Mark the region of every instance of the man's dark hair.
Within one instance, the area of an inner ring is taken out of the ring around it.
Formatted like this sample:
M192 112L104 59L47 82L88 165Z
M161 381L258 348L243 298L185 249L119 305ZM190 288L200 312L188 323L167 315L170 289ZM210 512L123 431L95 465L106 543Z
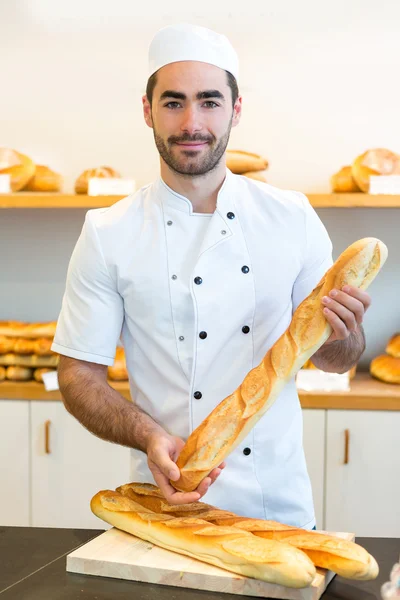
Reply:
M226 71L227 77L227 83L231 90L232 102L232 109L239 95L239 91L237 82L234 76L230 72ZM148 80L146 88L146 95L150 104L150 108L152 105L153 94L157 81L157 72L155 72Z

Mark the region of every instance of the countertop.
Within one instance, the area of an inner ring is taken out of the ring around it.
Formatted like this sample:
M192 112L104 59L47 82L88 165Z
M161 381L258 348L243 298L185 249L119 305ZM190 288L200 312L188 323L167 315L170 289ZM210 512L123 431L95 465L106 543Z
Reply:
M225 594L126 581L93 576L83 576L66 572L66 555L75 549L103 532L102 530L10 527L0 527L0 590L1 600L117 600L131 598L135 600L239 600L239 595ZM365 600L380 599L380 587L388 579L393 564L398 561L400 550L400 538L359 538L355 540L368 550L376 559L380 568L380 573L376 581L358 582L335 577L322 597L323 600Z

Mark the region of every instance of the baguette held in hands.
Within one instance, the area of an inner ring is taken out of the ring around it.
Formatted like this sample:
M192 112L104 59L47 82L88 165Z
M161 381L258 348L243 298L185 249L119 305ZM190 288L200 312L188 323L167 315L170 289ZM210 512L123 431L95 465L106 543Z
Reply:
M249 372L242 383L234 392L219 403L216 407L190 435L176 462L181 474L179 480L170 482L177 490L187 492L195 490L200 482L236 448L273 404L288 381L293 378L305 362L325 343L333 331L323 313L322 298L335 288L341 290L346 284L365 290L375 278L387 258L387 247L377 238L364 238L352 244L343 252L309 295L297 308L287 329L268 351L259 365Z
M95 515L115 527L168 550L179 553L242 575L281 585L296 588L303 588L311 584L316 574L316 569L307 555L300 550L288 544L277 541L259 538L250 533L234 527L217 526L199 518L175 517L171 515L156 513L118 492L107 490L98 492L91 500L91 510Z
M117 491L146 508L160 514L166 514L176 517L190 517L204 520L215 525L226 526L232 526L251 533L259 537L284 542L294 546L306 553L312 561L315 566L331 570L345 578L360 580L371 580L377 577L379 569L375 559L361 546L353 542L338 537L307 530L279 523L274 521L242 517L230 512L219 509L207 504L199 502L177 506L169 504L165 499L160 489L151 484L141 483L130 483L118 487Z

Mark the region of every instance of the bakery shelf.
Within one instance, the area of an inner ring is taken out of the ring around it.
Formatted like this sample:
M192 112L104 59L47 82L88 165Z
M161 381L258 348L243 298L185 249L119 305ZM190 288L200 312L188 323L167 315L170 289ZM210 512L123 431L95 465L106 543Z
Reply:
M12 194L0 194L0 208L6 209L49 208L82 208L87 209L105 207L109 206L120 200L124 196L86 196L88 195L19 192ZM356 207L373 208L400 208L400 195L371 195L360 193L354 193L352 194L307 194L312 205L316 208L352 208Z
M300 391L299 395L303 408L370 410L400 410L400 385L388 384L375 380L367 373L360 372L351 382L351 390L347 392L308 392ZM34 381L20 382L2 381L0 385L0 399L31 400L62 400L59 391L46 392L43 385ZM110 382L110 385L121 393L125 398L130 399L129 387L128 382Z

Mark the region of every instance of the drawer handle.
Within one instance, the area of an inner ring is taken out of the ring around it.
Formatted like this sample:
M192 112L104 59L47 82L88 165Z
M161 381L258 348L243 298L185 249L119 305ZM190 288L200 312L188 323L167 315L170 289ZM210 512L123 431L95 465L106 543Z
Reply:
M51 422L50 420L46 420L45 425L45 452L46 454L50 454L51 453L50 448L50 426Z
M349 447L350 437L350 433L349 429L346 429L344 432L345 436L345 440L344 457L344 465L349 464Z

